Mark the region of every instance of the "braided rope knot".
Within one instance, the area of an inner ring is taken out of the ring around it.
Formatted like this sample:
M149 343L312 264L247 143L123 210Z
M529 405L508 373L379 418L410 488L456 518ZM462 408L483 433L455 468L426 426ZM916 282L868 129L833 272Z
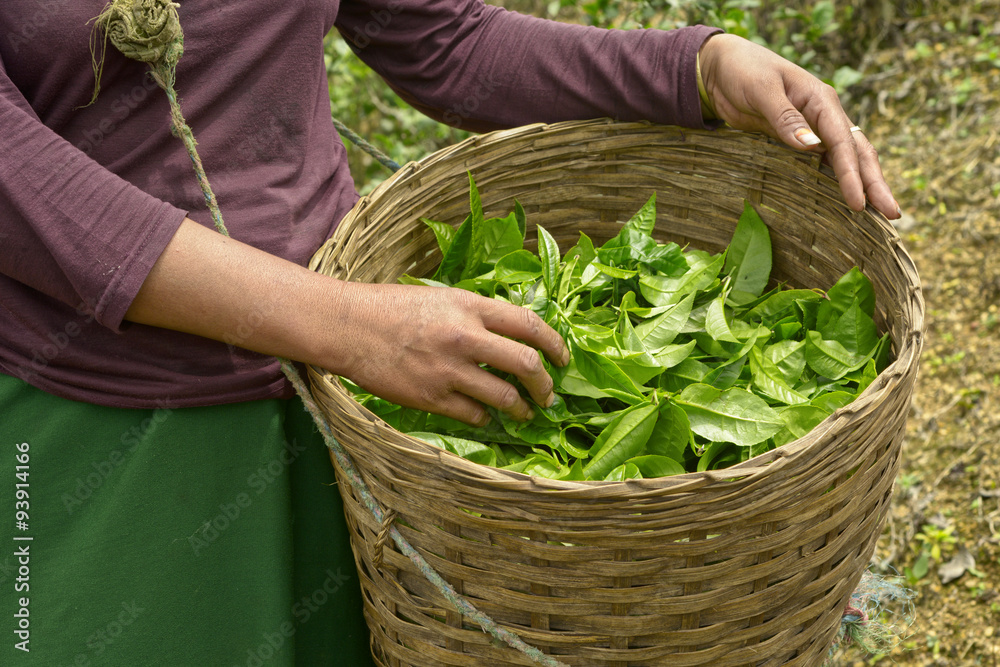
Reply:
M165 0L115 0L108 4L97 18L97 25L103 29L108 40L126 57L153 65L175 68L183 52L183 35L177 10L179 4Z
M179 4L166 0L111 0L95 19L95 36L92 40L92 53L95 49L96 34L101 33L119 51L128 58L149 64L153 75L160 86L165 89L173 87L177 64L184 51L183 34L178 13ZM94 95L96 99L104 57L103 49L99 62L94 55L94 67L97 84Z

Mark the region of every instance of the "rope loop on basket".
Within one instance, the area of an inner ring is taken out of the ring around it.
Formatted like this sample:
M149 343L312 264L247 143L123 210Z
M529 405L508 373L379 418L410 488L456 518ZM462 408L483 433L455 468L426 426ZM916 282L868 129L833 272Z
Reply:
M402 167L400 165L348 127L334 116L332 119L335 127L340 134L346 137L356 145L371 156L383 166L393 172L397 171Z
M390 530L398 515L397 511L393 509L388 509L384 514L381 522L379 531L372 549L371 559L373 567L377 570L382 569L383 561L384 547L386 542L390 535Z
M146 19L145 27L129 32L125 40L111 39L112 43L128 57L149 64L155 80L166 93L170 104L172 129L185 145L217 230L225 236L229 235L197 150L193 133L182 116L174 87L174 75L178 59L183 52L183 37L176 11L178 5L168 0L112 0L98 18L95 29L104 30L108 39L121 23L131 28L141 19ZM382 527L379 536L391 537L401 552L409 558L425 577L462 614L472 619L495 638L522 653L534 662L549 667L569 667L525 642L516 634L499 626L488 616L478 610L437 573L394 527L395 512L383 510L371 493L350 457L337 440L298 370L291 361L278 357L281 369L296 391L344 473L367 507ZM153 50L142 48L151 29L169 27L169 33L153 39L159 48ZM400 166L387 158L391 164L381 163L395 171ZM379 564L381 560L383 539L378 548ZM111 19L125 17L116 23ZM95 72L99 72L95 56Z

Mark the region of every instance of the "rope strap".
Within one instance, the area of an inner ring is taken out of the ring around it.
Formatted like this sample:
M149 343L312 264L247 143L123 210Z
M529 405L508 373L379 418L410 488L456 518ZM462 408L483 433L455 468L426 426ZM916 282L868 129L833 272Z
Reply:
M376 147L368 142L336 118L332 119L335 127L340 134L346 137L356 145L374 158L381 164L394 172L399 170L401 166Z
M176 65L183 51L183 37L177 12L178 5L168 0L113 0L96 19L95 30L101 29L108 40L127 57L149 64L156 82L166 93L170 104L172 129L183 141L193 164L196 175L217 230L225 236L229 235L196 148L197 143L181 112L174 87ZM382 528L376 544L378 561L382 560L383 533L387 533L401 551L458 611L476 622L494 637L526 655L534 662L550 667L568 667L524 642L516 634L498 626L492 619L480 612L439 575L393 526L394 512L383 510L372 495L350 457L337 440L297 369L289 360L279 358L281 369L295 389L315 422L343 472ZM395 171L399 165L383 155L379 161ZM98 84L103 57L100 62L94 56L94 66ZM352 132L348 131L372 151L379 152Z

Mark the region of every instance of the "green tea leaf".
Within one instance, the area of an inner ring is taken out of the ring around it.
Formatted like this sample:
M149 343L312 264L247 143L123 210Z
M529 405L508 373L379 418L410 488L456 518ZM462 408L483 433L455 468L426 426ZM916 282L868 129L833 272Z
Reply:
M687 387L674 399L686 412L690 421L692 431L700 436L712 441L730 442L742 446L749 446L763 441L777 433L784 425L779 415L761 398L743 389L733 388L723 391L704 384L695 384Z
M851 393L843 391L834 391L819 395L811 400L811 405L827 410L831 414L837 410L851 403L855 399L855 395Z
M772 259L770 236L767 228L749 202L745 202L744 209L726 253L724 273L733 277L733 289L759 296L766 286L770 276Z
M759 389L761 393L777 402L790 405L807 403L809 398L794 391L786 382L781 372L774 363L763 354L759 348L755 347L749 351L749 361L754 385Z
M824 339L837 341L851 354L857 356L867 355L873 353L879 339L875 323L871 317L862 311L860 302L856 302L839 316L832 316L828 322L819 329Z
M633 464L628 463L624 463L607 474L602 481L623 481L627 479L636 479L642 477L641 473L637 467ZM588 477L588 479L601 479L596 477Z
M542 274L542 263L534 253L523 249L509 253L497 261L494 271L495 278L501 282L508 283L525 282L540 279Z
M411 432L410 435L473 462L489 466L496 466L496 453L489 447L481 443L453 436L424 432Z
M625 224L623 230L632 230L648 237L652 235L656 220L656 195L655 190L648 200L643 205Z
M464 268L466 259L472 242L472 215L466 217L462 224L458 227L450 245L432 279L449 284L459 279Z
M806 362L805 353L805 341L782 340L764 348L763 353L765 358L776 367L787 385L794 386L800 379L804 371Z
M565 371L556 388L560 393L567 394L574 396L597 399L610 398L610 394L597 388L593 383L582 375L577 366L576 361L571 354L571 359L568 365L564 367Z
M448 224L439 222L432 221L426 218L419 219L432 230L435 235L438 246L443 256L446 254L454 239L456 232L456 228Z
M696 341L690 339L687 343L675 344L665 346L653 352L653 355L660 367L667 369L674 367L680 364L688 358L696 345Z
M823 300L822 294L812 290L797 290L782 290L777 292L749 310L746 314L747 319L760 321L766 324L773 322L795 311L795 305L799 302L819 302Z
M561 305L565 305L569 296L574 290L575 284L579 282L579 276L576 271L576 266L579 260L579 256L571 256L565 263L560 272L559 283L557 293L557 300ZM579 299L579 294L575 298Z
M470 190L470 217L471 235L465 262L460 275L461 279L469 278L477 273L480 265L485 259L486 253L484 246L485 221L480 196L471 172L467 172Z
M589 265L598 272L615 279L628 279L634 277L638 274L638 270L633 270L623 269L605 264L595 261Z
M787 434L783 437L779 434L775 437L776 445L781 446L805 435L832 413L821 407L808 404L800 404L781 408L778 411L787 428Z
M543 227L536 227L538 236L538 246L539 254L542 266L542 279L547 290L551 293L555 294L558 288L557 279L560 256L558 245L552 236Z
M526 216L523 207L516 198L514 201L514 209L513 214L523 243L526 233Z
M587 479L583 471L583 463L580 459L573 462L572 466L565 470L553 478L556 479L570 481L583 481Z
M505 218L492 218L484 221L484 227L481 238L482 239L481 260L488 268L492 268L501 258L511 253L523 249L523 237L514 214L512 213Z
M706 289L717 279L724 262L724 255L714 255L707 258L695 257L687 258L692 269L678 277L671 277L659 275L644 276L640 277L640 291L647 301L656 306L667 306L679 301L692 292Z
M677 461L683 461L685 452L691 440L691 432L690 423L686 413L682 408L671 401L662 401L659 407L659 414L654 428L646 445L646 453L661 456Z
M643 399L643 393L635 383L616 365L608 359L590 352L571 341L570 345L572 356L581 375L600 390L610 395L618 397L633 403Z
M654 318L642 322L634 328L647 350L656 350L672 343L678 334L688 321L694 299L694 294L690 294L677 303L669 307L662 313Z
M862 312L874 318L875 302L875 296L872 284L857 267L853 267L848 271L827 292L828 301L823 303L831 313L841 314L847 311L854 303L858 302Z
M737 343L741 342L733 335L725 316L725 294L721 294L718 298L714 299L709 305L706 315L705 325L706 333L715 341Z
M725 467L722 463L728 459L738 455L733 450L733 444L726 442L712 442L707 446L699 459L697 467L698 472Z
M835 340L824 340L818 331L807 331L805 351L807 365L817 374L833 380L838 380L851 371L861 367L875 352L874 348L867 355L855 355L845 348L843 344Z
M672 392L679 392L689 385L702 382L711 370L707 365L695 359L688 357L660 376L659 385L662 389Z
M573 424L565 428L561 429L559 433L560 447L570 456L577 459L588 459L591 442L587 442L587 446L583 448L581 440L583 436L589 436L589 432L582 426L577 424ZM574 438L572 434L579 434L581 438Z
M621 419L608 426L599 436L592 448L591 461L584 466L584 474L590 479L602 479L613 469L641 452L653 431L658 415L658 406L648 403L625 411Z
M558 479L561 475L566 473L566 466L561 465L554 457L545 456L536 452L528 456L521 462L504 467L504 469L522 473L530 476L541 477L552 479Z
M708 384L718 389L728 389L734 386L743 376L743 371L746 365L747 357L743 355L739 355L732 361L720 364L709 372L703 380L703 384Z
M684 474L686 471L681 463L665 456L657 455L645 455L632 458L626 461L626 465L630 464L635 466L641 474L643 478L655 478L675 475Z

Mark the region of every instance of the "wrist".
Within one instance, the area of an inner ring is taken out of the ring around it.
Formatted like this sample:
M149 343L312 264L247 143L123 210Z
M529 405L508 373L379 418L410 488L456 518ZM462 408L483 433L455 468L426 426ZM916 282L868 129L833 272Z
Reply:
M727 41L740 38L724 33L712 34L704 41L699 49L696 62L697 79L701 104L706 120L722 120L717 99L718 92L717 87L719 50L725 48Z
M719 117L715 110L708 95L703 76L701 64L701 50L696 55L696 72L697 84L700 100L702 115L705 120L714 120Z

